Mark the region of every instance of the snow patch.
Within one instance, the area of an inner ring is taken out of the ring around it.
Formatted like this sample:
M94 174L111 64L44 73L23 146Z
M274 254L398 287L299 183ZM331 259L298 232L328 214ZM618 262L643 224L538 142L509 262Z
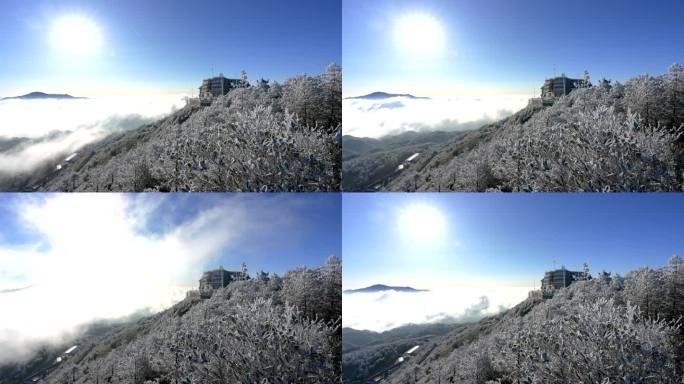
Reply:
M77 345L75 345L65 351L64 354L68 354L70 353L77 348Z
M416 153L414 154L408 158L407 157L406 162L409 162L416 158L420 153Z
M419 347L419 345L417 345L407 351L406 354L410 354L417 350Z

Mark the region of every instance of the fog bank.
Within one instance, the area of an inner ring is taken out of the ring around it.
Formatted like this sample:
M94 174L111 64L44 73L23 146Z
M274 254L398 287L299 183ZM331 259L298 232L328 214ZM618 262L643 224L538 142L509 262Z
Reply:
M182 95L159 95L161 96L111 97L91 99L70 99L62 100L52 99L30 100L13 99L0 101L0 174L12 175L30 172L45 162L63 157L65 158L85 145L103 138L112 133L136 128L144 124L149 123L183 106Z
M427 131L432 130L455 131L476 129L485 124L491 123L511 115L526 106L528 102L529 95L504 95L498 96L436 98L432 99L413 99L405 97L396 97L380 100L352 99L343 99L343 114L344 134L353 136L377 138L388 135L394 135L409 131Z
M402 292L388 291L372 293L365 293L343 294L343 327L381 332L407 324L442 323L459 323L476 321L485 316L495 314L505 309L512 307L526 298L529 291L529 287L495 287L491 288L459 288L443 289L425 292Z

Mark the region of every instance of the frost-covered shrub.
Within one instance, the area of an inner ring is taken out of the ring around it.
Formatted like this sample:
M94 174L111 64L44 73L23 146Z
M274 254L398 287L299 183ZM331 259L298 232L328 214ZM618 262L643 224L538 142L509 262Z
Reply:
M612 299L601 298L592 303L583 304L563 315L550 318L536 317L526 323L518 332L511 334L505 344L509 354L515 354L518 364L511 375L520 380L541 383L594 382L648 382L677 383L675 347L673 341L678 334L678 326L673 326L662 320L643 319L639 316L638 307L630 305L616 307Z
M543 125L521 130L516 140L511 140L495 148L499 151L498 173L503 178L502 169L516 169L506 186L513 190L534 190L629 191L666 190L675 188L678 183L678 171L674 144L678 137L663 129L643 126L635 114L628 112L625 119L616 114L614 107L600 106L593 110L576 112L574 120L548 127ZM544 116L538 116L533 122L538 122Z
M193 329L183 331L183 336L180 341L182 348L188 351L188 358L199 371L193 375L202 383L212 384L235 382L264 383L289 383L296 382L329 383L339 381L339 375L334 361L335 349L340 346L329 342L335 330L328 327L321 321L301 320L293 307L287 306L282 310L275 309L268 300L258 299L250 305L237 305L234 310L226 316L213 316L204 321L199 322Z

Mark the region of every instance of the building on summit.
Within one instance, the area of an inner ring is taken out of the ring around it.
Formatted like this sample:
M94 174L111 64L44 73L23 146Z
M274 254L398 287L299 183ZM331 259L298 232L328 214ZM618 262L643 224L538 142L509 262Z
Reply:
M589 79L589 73L585 69L583 79L575 79L567 77L564 73L557 77L546 79L541 89L541 98L530 98L530 105L540 105L538 106L552 105L556 99L569 94L574 90L580 88L587 88L592 86L592 85Z
M219 76L203 80L202 84L199 88L199 98L203 103L207 101L210 103L214 98L227 94L230 90L241 87L243 82L241 79L233 79L227 78L221 73Z
M203 80L201 85L199 88L199 97L186 97L186 105L190 105L194 106L203 105L201 106L211 105L216 98L227 94L232 90L239 88L245 88L250 87L250 83L248 82L246 72L243 70L239 79L227 78L221 73L217 76ZM262 79L256 84L268 88L268 81Z
M216 270L204 272L199 282L199 292L202 297L210 297L213 293L213 291L227 286L233 282L238 281L247 280L251 277L249 277L245 263L242 263L240 271L227 271L220 267Z
M559 269L550 271L546 271L544 277L541 281L542 287L541 285L542 291L564 288L576 281L583 280L587 280L591 279L586 262L584 265L583 271L572 271L568 270L563 266Z

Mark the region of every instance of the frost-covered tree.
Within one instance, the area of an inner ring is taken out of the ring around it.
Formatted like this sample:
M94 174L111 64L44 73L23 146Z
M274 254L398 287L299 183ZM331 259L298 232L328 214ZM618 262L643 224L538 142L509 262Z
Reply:
M631 110L638 113L642 116L644 123L653 126L664 125L666 121L659 121L658 116L658 109L663 107L663 85L661 79L647 75L642 75L629 80L625 84L625 101L630 106Z
M666 292L669 309L669 318L676 319L684 315L684 260L676 255L672 255L668 260L668 264L665 273L664 281L666 285Z
M324 89L324 98L327 110L329 115L327 125L329 127L334 127L342 121L342 70L336 63L330 63L322 76Z
M669 126L673 129L679 128L684 122L684 67L674 62L668 69L668 71L664 76L665 83L664 90L664 95L667 101L666 104L667 108L666 113L669 117Z
M249 84L247 74L245 70L243 68L240 73L240 86L241 88L245 88L249 86Z
M648 318L658 318L663 306L662 295L659 288L664 283L662 271L644 267L629 272L625 284L625 294L633 304L638 305L644 315Z
M318 119L321 115L322 106L324 102L321 91L320 83L318 79L305 75L302 75L286 80L283 85L283 95L285 102L285 107L290 111L294 112L307 125L315 125L319 123Z

